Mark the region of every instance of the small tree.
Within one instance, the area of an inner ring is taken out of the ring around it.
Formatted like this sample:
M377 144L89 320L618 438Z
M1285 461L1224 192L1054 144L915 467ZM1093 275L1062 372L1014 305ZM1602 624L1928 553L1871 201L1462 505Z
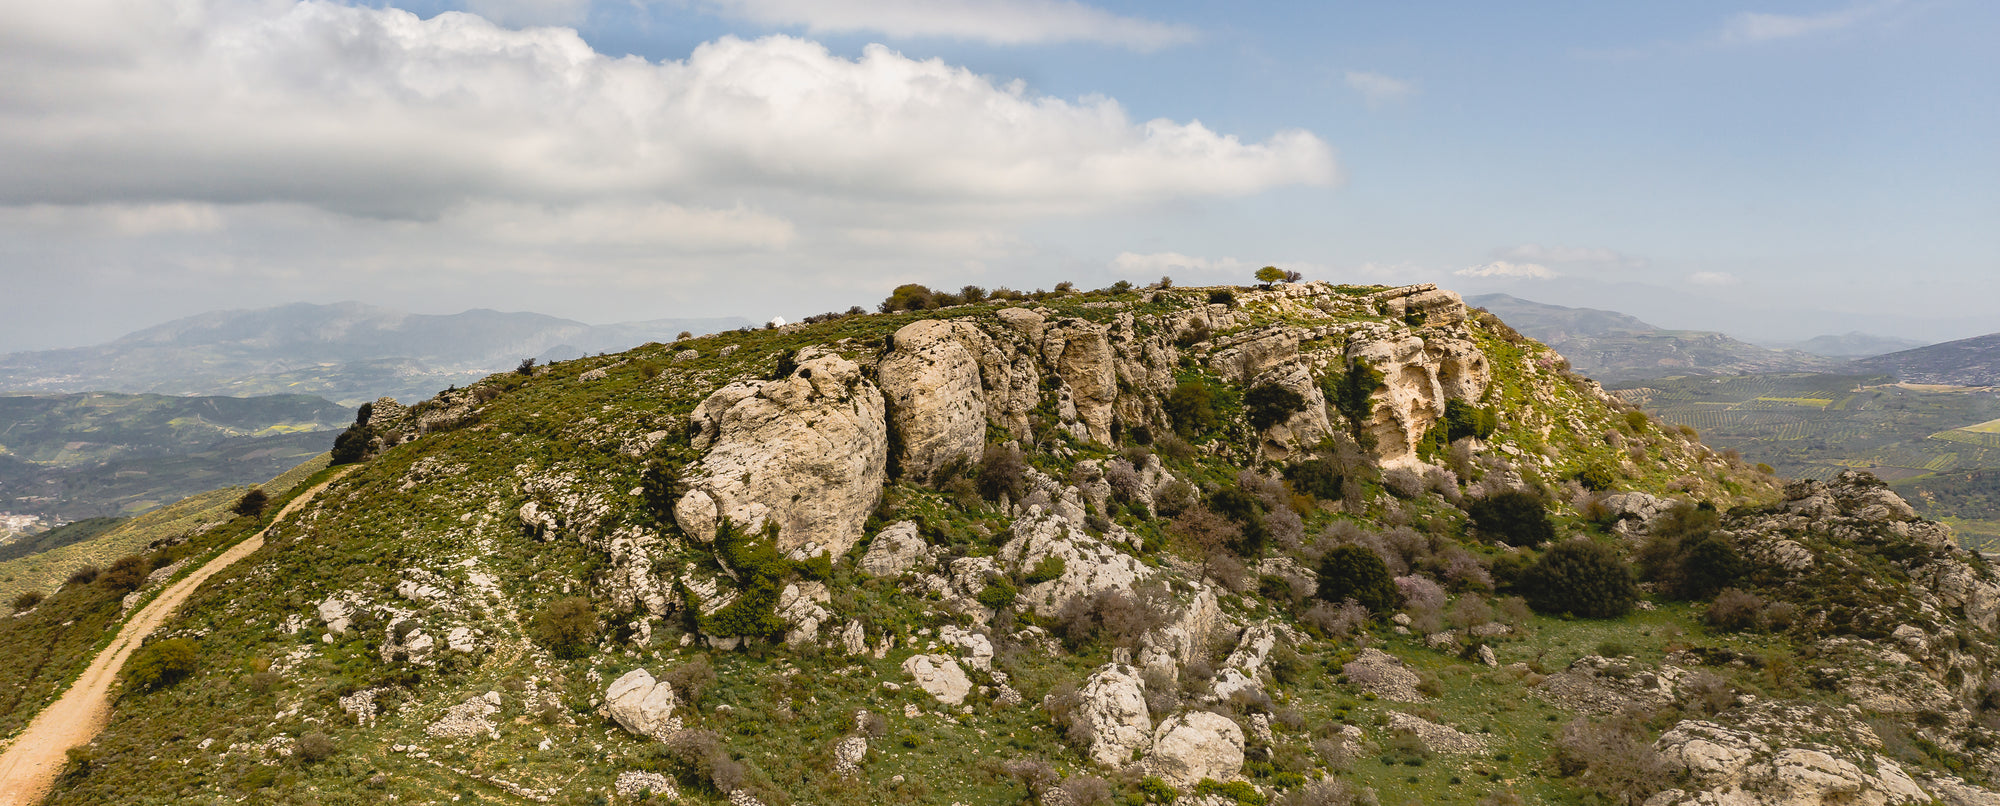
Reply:
M522 360L515 370L516 373L523 376L533 376L536 361L533 357L529 357Z
M98 584L115 593L122 594L135 590L142 586L151 570L150 564L142 557L135 555L129 555L114 562L109 569L96 580Z
M1323 601L1336 604L1352 599L1376 614L1388 613L1398 605L1399 593L1383 560L1371 550L1355 544L1343 544L1332 549L1323 556L1318 570L1319 582L1316 596Z
M372 432L370 428L370 421L372 417L372 403L364 403L358 408L354 423L337 437L332 449L331 464L337 465L354 463L363 459L372 441Z
M1255 279L1266 285L1287 281L1287 275L1285 271L1274 266L1265 266L1256 272Z
M35 608L45 599L45 595L39 590L31 590L20 592L12 601L12 607L15 612L23 612Z
M1347 419L1356 442L1364 442L1365 425L1372 413L1372 403L1375 390L1384 384L1384 374L1372 367L1365 359L1355 361L1346 372L1333 372L1322 380L1323 393L1338 411Z
M1539 612L1550 614L1567 613L1590 618L1616 618L1630 611L1637 599L1637 587L1629 568L1611 547L1590 540L1574 540L1559 544L1544 553L1525 575L1521 583L1529 605Z
M1196 381L1185 381L1176 386L1168 395L1164 403L1165 411L1169 416L1177 433L1185 438L1193 439L1216 428L1221 422L1216 408L1214 391L1207 384Z
M153 690L170 685L186 677L198 668L199 653L197 645L188 638L174 638L149 643L138 650L124 666L122 673L129 686L139 690Z
M1305 399L1297 392L1274 383L1264 383L1252 388L1245 394L1244 403L1249 422L1260 432L1287 421L1293 414L1305 410Z
M269 496L259 488L252 488L241 497L232 508L233 513L240 516L258 517L263 513L269 502Z

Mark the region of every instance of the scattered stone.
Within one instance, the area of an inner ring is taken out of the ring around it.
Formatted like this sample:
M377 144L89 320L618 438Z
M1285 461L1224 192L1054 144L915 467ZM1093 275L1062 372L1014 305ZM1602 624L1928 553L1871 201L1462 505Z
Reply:
M1398 712L1390 714L1390 731L1410 731L1432 752L1444 754L1460 754L1480 752L1486 747L1485 740L1415 716Z
M1420 676L1408 668L1397 658L1374 648L1365 648L1356 659L1343 665L1342 670L1350 683L1365 692L1370 692L1383 699L1404 702L1420 702L1427 699L1417 688L1421 681Z
M622 771L615 780L614 789L619 797L628 800L638 800L648 795L663 795L670 800L678 800L679 794L671 779L661 773L637 771Z
M426 734L436 738L467 738L482 736L498 740L498 732L488 719L499 712L501 699L497 692L488 692L483 695L470 697L461 703L448 709L444 716L426 727Z

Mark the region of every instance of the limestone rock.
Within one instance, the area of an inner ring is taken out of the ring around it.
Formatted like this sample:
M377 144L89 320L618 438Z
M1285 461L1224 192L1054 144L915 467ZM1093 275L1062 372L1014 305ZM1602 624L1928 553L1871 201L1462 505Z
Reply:
M1177 681L1180 667L1205 652L1210 638L1221 626L1224 620L1214 589L1204 586L1179 604L1166 625L1149 632L1141 639L1138 661L1143 668L1160 671Z
M1485 739L1411 715L1398 712L1390 714L1390 731L1410 731L1432 752L1444 754L1460 754L1481 752L1486 746Z
M927 554L928 546L919 533L917 524L910 521L901 521L883 528L870 543L860 562L862 570L873 575L883 577L895 577L912 570Z
M786 636L786 644L794 647L817 642L821 626L830 620L833 614L821 605L830 602L830 595L825 584L818 582L801 582L789 584L784 588L774 611L775 615L792 625Z
M1393 656L1373 648L1365 648L1355 659L1343 665L1342 670L1351 684L1364 691L1373 693L1383 699L1404 702L1421 702L1427 698L1417 689L1422 678Z
M1109 327L1079 319L1062 319L1046 328L1042 340L1042 350L1046 362L1061 380L1057 390L1057 414L1062 422L1072 426L1077 437L1105 444L1114 444L1111 427L1118 394L1115 357L1109 338Z
M1647 801L1650 806L1677 806L1681 804L1741 804L1745 806L1804 806L1828 803L1865 804L1872 806L1931 802L1931 797L1892 760L1876 754L1860 759L1872 772L1830 748L1775 747L1754 734L1702 721L1685 721L1664 733L1654 746L1673 769L1686 772L1691 790L1669 790Z
M858 736L848 736L836 743L834 750L834 774L846 776L858 775L861 770L860 766L868 751L868 744L865 738Z
M839 356L806 350L792 375L780 380L737 382L717 391L697 407L692 416L694 447L707 451L685 480L690 490L675 504L674 517L685 532L701 541L713 540L719 520L725 517L754 534L769 520L779 524L778 547L781 552L820 548L840 556L861 538L861 527L878 499L885 476L888 441L882 396L853 363Z
M357 604L350 595L335 594L322 601L315 608L319 618L332 634L344 634L351 623L352 617L357 608Z
M1130 761L1134 751L1145 748L1152 739L1153 728L1144 695L1144 687L1137 670L1129 666L1108 664L1094 672L1086 681L1080 693L1081 702L1075 716L1089 726L1091 739L1088 755L1098 764L1114 768L1120 767Z
M470 697L458 705L452 707L439 719L426 726L426 734L436 738L468 738L483 736L497 739L498 735L490 718L499 712L501 699L497 692L488 692L483 695Z
M1205 778L1225 781L1238 777L1244 760L1244 736L1240 727L1225 717L1205 711L1190 711L1174 715L1161 722L1154 734L1151 752L1146 760L1146 769L1177 788L1188 788Z
M888 408L888 423L900 446L898 460L901 473L913 478L928 479L933 471L955 458L976 460L985 442L987 412L978 360L972 348L987 338L970 323L944 320L926 320L908 324L893 334L891 350L878 362L876 377Z
M1364 427L1376 436L1375 456L1384 467L1410 467L1420 463L1414 450L1426 431L1443 416L1447 399L1478 400L1492 379L1485 355L1475 343L1438 334L1426 337L1400 330L1365 331L1350 339L1345 352L1349 362L1365 361L1383 376L1382 386L1375 391L1373 410Z
M677 704L677 697L671 685L663 681L657 681L647 670L640 668L626 673L611 684L605 694L606 709L613 720L626 730L636 735L663 740L680 729L680 720L672 716Z
M1628 661L1589 655L1578 659L1563 671L1549 676L1538 685L1536 691L1545 699L1561 707L1592 713L1612 713L1634 706L1656 708L1673 702L1676 696L1676 686L1687 674L1683 668L1664 664L1656 670L1635 669Z
M1021 590L1021 601L1042 616L1056 616L1072 600L1107 590L1130 590L1154 572L1141 562L1078 528L1066 518L1056 515L1033 514L1014 520L1013 537L999 552L1000 561L1013 568L1032 569L1049 557L1059 558L1065 567L1062 575L1055 579L1027 586Z
M649 794L665 796L670 802L678 799L678 792L672 780L663 774L654 772L634 771L622 771L615 780L614 789L620 798L637 802Z
M942 703L950 705L961 705L972 688L972 682L955 660L944 654L913 655L903 663L902 668L914 678L916 685Z
M939 628L939 637L942 642L958 649L964 653L967 665L976 670L985 671L991 670L991 662L994 655L994 649L990 639L984 634L951 625L945 625Z

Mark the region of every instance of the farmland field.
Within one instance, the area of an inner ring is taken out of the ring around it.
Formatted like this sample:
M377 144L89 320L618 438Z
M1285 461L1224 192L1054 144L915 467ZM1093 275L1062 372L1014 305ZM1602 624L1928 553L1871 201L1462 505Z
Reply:
M2000 393L1985 388L1913 387L1892 384L1889 377L1793 373L1723 377L1678 377L1658 379L1613 392L1673 424L1694 427L1709 445L1739 451L1747 461L1769 464L1783 477L1827 478L1845 469L1867 470L1892 483L1929 517L1948 517L1968 543L1989 543L2000 535L2000 496L1973 495L1965 484L1942 483L1942 479L2000 467Z

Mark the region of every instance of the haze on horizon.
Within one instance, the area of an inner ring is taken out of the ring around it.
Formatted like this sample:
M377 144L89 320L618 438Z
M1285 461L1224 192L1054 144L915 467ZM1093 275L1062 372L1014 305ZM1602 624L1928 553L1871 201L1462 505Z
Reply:
M1852 331L1936 341L2000 331L2000 49L2000 6L1975 0L1790 0L1594 6L1458 3L1372 8L1030 0L408 0L382 3L276 0L6 0L0 10L0 352L83 345L204 310L352 300L412 311L529 310L596 323L692 316L796 317L876 301L898 282L1028 288L1173 277L1183 284L1242 282L1265 263L1345 282L1419 283L1625 312L1658 324L1776 341Z

